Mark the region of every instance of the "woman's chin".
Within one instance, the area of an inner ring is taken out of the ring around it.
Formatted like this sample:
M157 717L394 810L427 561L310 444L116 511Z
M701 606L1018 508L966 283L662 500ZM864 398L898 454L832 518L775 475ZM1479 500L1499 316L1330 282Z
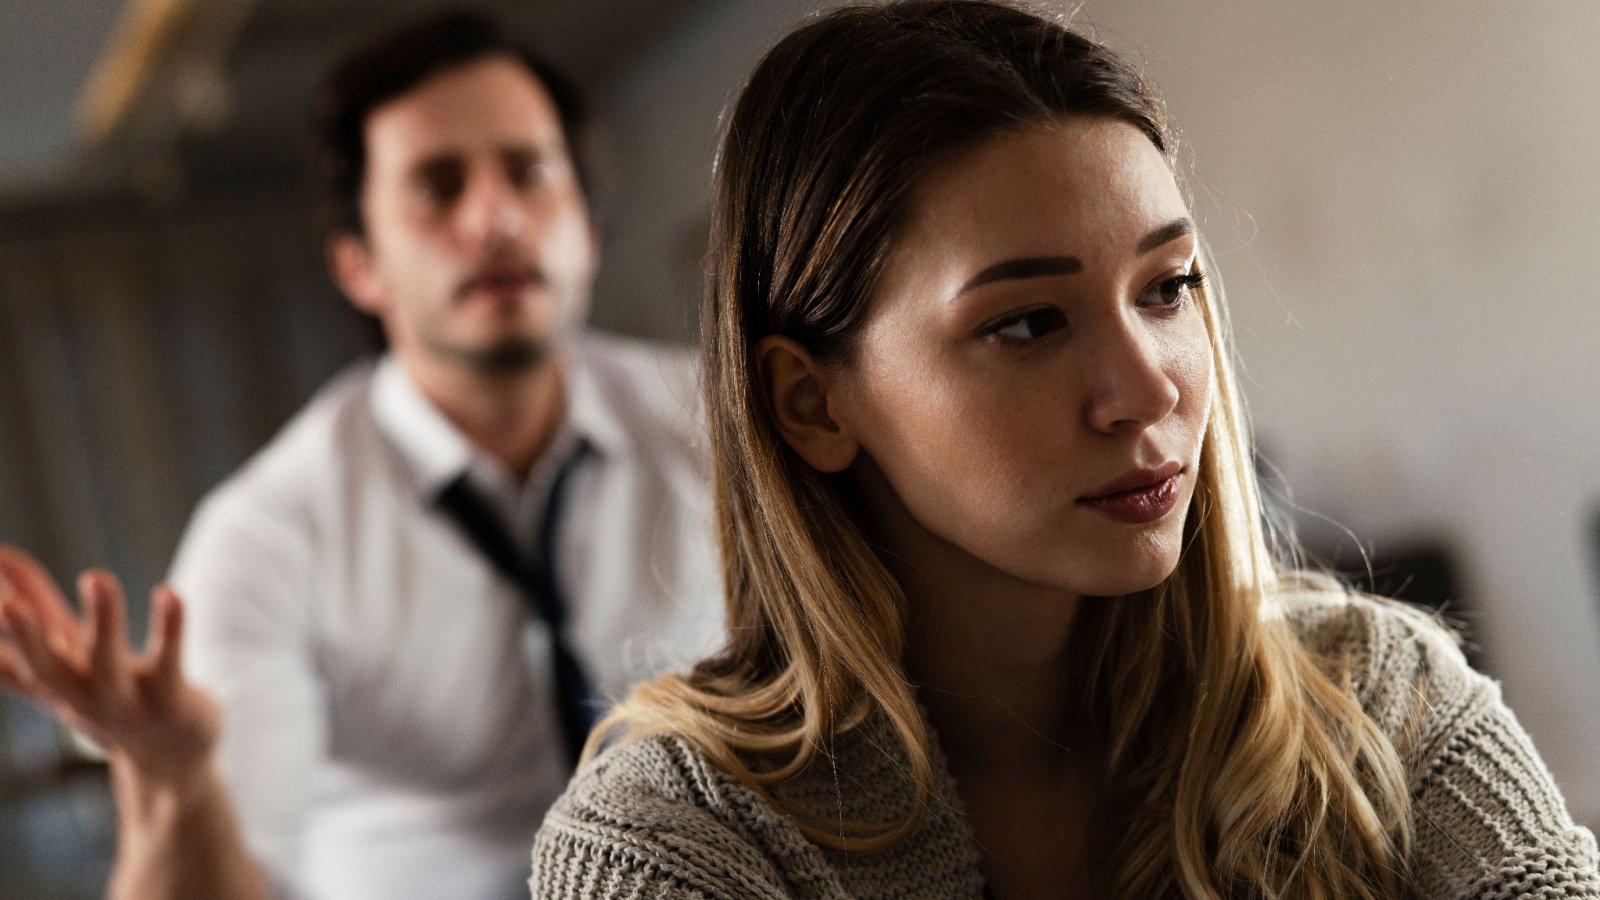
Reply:
M1177 568L1178 559L1175 554L1170 560L1165 558L1140 561L1113 571L1108 571L1080 582L1079 593L1088 596L1119 596L1138 593L1152 589L1166 581Z

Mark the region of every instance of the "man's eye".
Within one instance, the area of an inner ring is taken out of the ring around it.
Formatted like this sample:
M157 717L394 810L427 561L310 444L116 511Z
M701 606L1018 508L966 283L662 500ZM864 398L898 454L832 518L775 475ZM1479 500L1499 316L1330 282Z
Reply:
M441 206L448 205L460 196L464 186L464 179L460 170L446 169L439 169L425 172L419 180L420 193L429 203Z
M1065 314L1057 307L1042 307L1005 316L987 323L979 332L983 335L994 335L1009 341L1023 342L1036 340L1067 326Z

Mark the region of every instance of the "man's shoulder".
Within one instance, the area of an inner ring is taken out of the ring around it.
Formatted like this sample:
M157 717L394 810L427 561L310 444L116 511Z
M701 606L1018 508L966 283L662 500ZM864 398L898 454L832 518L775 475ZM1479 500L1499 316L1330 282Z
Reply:
M321 553L338 526L327 511L338 510L351 494L350 481L383 468L367 399L373 367L361 362L336 375L261 448L230 476L209 491L196 508L177 547L170 573L171 580L194 604L197 622L219 608L241 608L241 603L217 603L211 598L242 596L241 582L249 582L252 592L275 580L291 583L307 574L307 564ZM295 589L280 589L273 595L296 603L301 598Z
M351 365L334 376L259 449L203 499L200 510L249 508L263 514L284 514L330 494L341 478L360 469L378 449L378 434L370 408L370 389L375 366L370 360Z
M574 341L578 352L593 363L606 369L632 374L654 373L664 371L672 376L692 379L692 371L695 355L693 348L688 345L634 337L598 330L583 330Z
M585 386L580 401L600 407L589 412L602 414L632 440L656 452L674 446L698 451L704 444L704 427L694 354L689 347L586 331L575 343L575 352Z
M608 399L615 401L630 398L669 403L668 410L677 411L698 405L694 351L687 346L651 341L602 332L586 331L575 342L576 351L588 373Z

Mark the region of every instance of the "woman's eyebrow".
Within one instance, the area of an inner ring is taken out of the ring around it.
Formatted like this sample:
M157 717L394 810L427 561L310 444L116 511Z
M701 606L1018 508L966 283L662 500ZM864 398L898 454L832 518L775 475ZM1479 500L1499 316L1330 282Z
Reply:
M1051 256L1047 257L1027 257L1005 260L986 267L963 285L957 293L958 296L978 287L995 281L1080 273L1083 269L1083 264L1078 258L1070 256Z
M1080 273L1084 269L1081 260L1072 256L1047 256L1043 257L1024 257L1005 260L984 268L963 285L957 293L958 296L983 285L998 281ZM1196 227L1188 217L1182 217L1168 222L1149 233L1138 243L1137 252L1144 255L1178 238L1194 233Z
M1146 235L1138 244L1137 252L1141 255L1148 253L1178 238L1194 233L1195 227L1192 221L1185 216L1171 221Z

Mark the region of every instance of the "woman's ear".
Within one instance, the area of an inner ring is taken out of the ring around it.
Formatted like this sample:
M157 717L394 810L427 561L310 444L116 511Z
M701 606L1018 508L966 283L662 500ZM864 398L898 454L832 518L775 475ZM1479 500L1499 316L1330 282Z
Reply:
M779 336L767 336L756 343L754 355L761 386L780 435L804 461L819 472L834 473L849 467L859 453L859 444L853 434L836 419L834 412L837 401L831 392L835 385L835 370L821 366L803 346L794 340Z

